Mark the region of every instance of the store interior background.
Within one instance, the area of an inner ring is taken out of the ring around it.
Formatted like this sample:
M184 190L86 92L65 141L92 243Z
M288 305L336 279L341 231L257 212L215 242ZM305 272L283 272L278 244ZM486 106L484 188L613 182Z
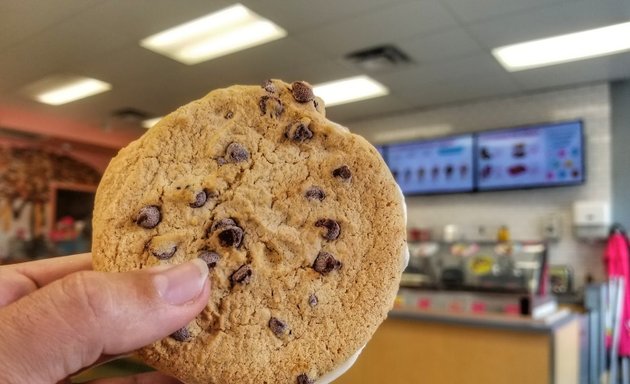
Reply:
M269 77L315 83L367 73L390 89L387 96L329 108L326 115L376 144L548 122L581 119L585 123L587 180L583 185L559 188L430 196L407 197L410 226L433 228L437 235L445 225L457 225L463 233L506 225L514 239L540 240L544 222L551 214L561 220L561 239L550 244L550 264L569 265L574 271L578 289L589 278L602 281L604 241L583 241L573 235L573 203L577 201L603 201L611 204L612 220L630 228L630 52L511 73L502 68L490 52L496 47L630 20L630 0L336 0L308 1L241 0L241 4L281 25L289 34L285 38L195 65L185 65L140 47L138 42L149 35L233 4L227 1L136 0L132 1L82 0L11 0L0 2L0 211L0 261L23 259L14 255L15 237L28 241L39 236L49 237L60 219L50 206L57 188L72 187L88 192L117 150L144 133L141 120L163 115L213 89L234 84L258 84ZM111 91L57 107L39 103L28 97L28 85L55 74L74 74L94 77L112 84ZM372 70L345 59L349 53L386 44L393 44L409 56L411 62ZM15 214L25 200L27 208Z

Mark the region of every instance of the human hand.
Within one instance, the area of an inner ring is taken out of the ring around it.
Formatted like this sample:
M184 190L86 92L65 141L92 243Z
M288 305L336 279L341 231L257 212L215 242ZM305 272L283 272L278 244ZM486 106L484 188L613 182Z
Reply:
M0 267L0 383L50 384L64 381L69 376L106 357L124 354L163 338L189 323L207 304L210 290L207 265L199 259L172 267L164 267L121 273L91 272L91 253ZM92 384L118 384L135 383L169 384L180 382L157 372L153 372L125 378L98 380Z

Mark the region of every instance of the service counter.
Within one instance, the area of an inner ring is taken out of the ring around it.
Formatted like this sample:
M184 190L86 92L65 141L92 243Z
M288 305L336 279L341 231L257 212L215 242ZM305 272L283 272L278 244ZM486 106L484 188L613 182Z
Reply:
M579 363L581 347L581 316L566 309L555 309L537 318L517 314L461 312L453 313L453 308L461 309L467 306L442 306L452 311L431 310L409 307L394 308L367 345L354 366L334 384L551 384L579 384ZM148 368L133 359L125 359L100 367L81 376L81 380L135 373ZM462 294L453 292L449 296L454 297L457 303ZM494 299L495 305L505 301Z
M562 309L543 318L534 320L528 317L485 314L453 314L412 310L393 310L366 347L357 362L350 371L335 382L339 384L368 384L372 383L405 384L415 383L448 384L506 384L574 384L579 382L580 321L578 316Z

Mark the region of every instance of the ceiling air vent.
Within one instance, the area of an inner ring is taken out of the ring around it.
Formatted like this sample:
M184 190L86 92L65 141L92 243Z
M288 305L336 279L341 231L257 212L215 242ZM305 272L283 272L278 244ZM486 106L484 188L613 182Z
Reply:
M403 52L398 48L392 45L384 45L358 51L348 54L345 58L352 63L367 71L380 71L389 70L408 65L412 62L408 55Z
M132 128L136 128L141 127L141 122L149 117L146 112L133 108L122 108L112 112L107 118L104 125L104 129L108 131L119 128L123 129Z
M143 120L148 117L147 113L134 108L122 108L112 112L112 117L118 119L131 122L135 122Z

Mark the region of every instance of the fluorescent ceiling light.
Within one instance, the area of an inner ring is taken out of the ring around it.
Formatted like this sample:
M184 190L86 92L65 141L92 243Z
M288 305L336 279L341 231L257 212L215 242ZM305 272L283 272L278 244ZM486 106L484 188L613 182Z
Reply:
M140 46L164 55L185 64L192 65L272 41L286 36L287 32L276 24L256 14L241 4L237 4L172 28L148 37L140 41Z
M619 24L547 38L496 48L491 52L505 68L511 72L557 64L617 53L630 50L630 21Z
M55 76L38 82L30 88L34 98L40 102L52 105L60 105L101 93L111 89L111 85L105 82L96 79L76 76Z
M143 121L142 124L143 127L148 129L152 127L159 121L164 117L161 116L159 117L148 119Z
M332 81L313 86L314 94L323 99L327 107L337 105L363 100L386 95L390 92L386 87L367 76L363 75L354 77Z

